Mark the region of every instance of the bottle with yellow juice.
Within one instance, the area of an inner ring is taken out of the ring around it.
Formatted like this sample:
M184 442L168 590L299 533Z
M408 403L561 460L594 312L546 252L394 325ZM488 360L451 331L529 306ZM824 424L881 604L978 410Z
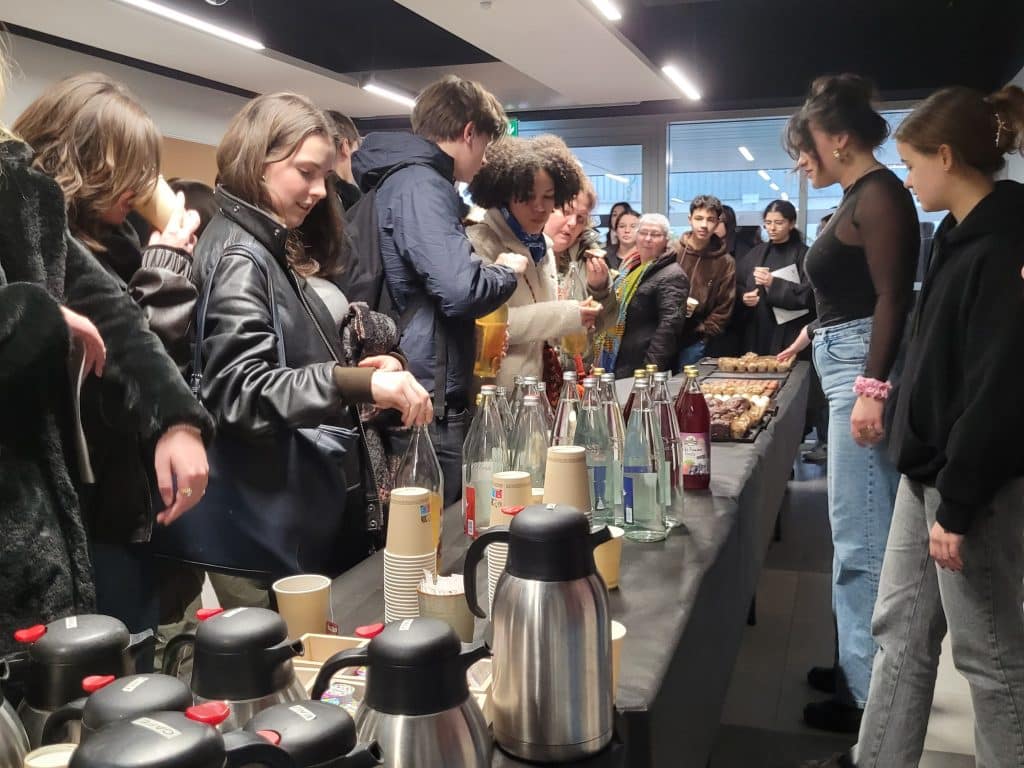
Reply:
M429 511L434 550L437 551L440 539L443 507L444 487L442 470L426 426L422 425L415 428L410 444L398 467L395 480L395 487L419 487L427 489L429 493Z

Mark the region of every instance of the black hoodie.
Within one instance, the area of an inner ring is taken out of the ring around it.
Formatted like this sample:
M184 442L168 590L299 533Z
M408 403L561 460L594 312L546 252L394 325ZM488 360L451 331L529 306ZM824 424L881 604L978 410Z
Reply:
M1008 481L1024 475L1024 453L1019 445L1024 432L1024 409L1020 405L1021 374L1024 369L1024 234L1020 220L1024 210L1024 185L1004 180L959 223L949 214L936 232L923 287L913 318L911 336L892 428L891 449L899 470L910 478L937 487L942 497L936 520L949 532L966 534L975 518L985 513L995 495Z

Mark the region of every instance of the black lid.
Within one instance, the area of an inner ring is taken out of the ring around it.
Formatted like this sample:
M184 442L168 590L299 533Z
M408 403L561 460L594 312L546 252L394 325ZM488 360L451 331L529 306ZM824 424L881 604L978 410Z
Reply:
M86 614L58 620L46 625L45 631L28 648L30 660L26 698L30 704L39 709L54 709L82 696L81 680L90 675L107 675L122 676L133 671L133 663L127 652L132 638L126 626L120 621L109 616Z
M237 608L216 615L200 623L196 633L191 687L196 694L204 699L243 700L261 698L288 687L295 678L291 659L302 650L301 642L287 642L287 626L279 614L263 608Z
M96 731L104 726L121 720L132 719L145 714L157 711L184 711L193 704L192 694L187 684L175 677L160 674L130 675L117 679L91 694L86 702L83 715L83 725L90 730Z
M487 652L486 648L473 648L464 655L461 642L449 624L438 619L418 618L393 622L368 644L367 652L367 683L365 702L369 708L388 714L420 715L437 713L461 705L469 696L466 674L467 666Z
M586 577L596 572L593 556L594 541L590 538L590 527L585 515L573 507L558 505L533 505L526 508L513 518L509 527L509 542L506 569L509 574L520 578L543 581L568 581Z
M75 750L69 768L225 768L225 746L221 734L213 727L190 720L180 712L158 712L105 726Z
M329 765L339 762L355 748L357 740L354 722L345 710L335 705L321 702L307 701L299 703L276 705L260 712L247 723L243 729L251 733L272 732L279 737L278 746L290 755L298 768L311 768Z

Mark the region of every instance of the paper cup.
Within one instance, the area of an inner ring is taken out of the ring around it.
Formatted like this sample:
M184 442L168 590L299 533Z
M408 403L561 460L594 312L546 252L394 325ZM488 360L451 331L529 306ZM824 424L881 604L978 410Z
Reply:
M548 450L545 474L545 482L543 504L558 504L573 507L587 516L588 520L592 517L591 491L586 462L586 450L580 446L556 446Z
M544 488L533 488L532 493L531 502L534 504L539 504L543 503L544 499Z
M505 471L496 473L492 476L492 483L489 525L499 525L507 523L502 518L502 508L521 507L529 506L532 500L531 476L528 472L516 471Z
M612 536L610 540L601 544L594 549L594 560L597 571L601 576L609 590L618 588L619 582L624 531L621 527L607 526Z
M331 580L325 576L309 574L285 577L273 583L272 587L277 601L277 609L287 625L289 639L295 640L306 634L321 634L325 632L330 613Z
M394 555L407 556L423 555L434 552L430 513L429 490L421 488L399 488L393 490L391 494L387 532L386 549Z
M612 655L612 684L613 698L617 689L621 660L622 648L627 632L625 626L619 622L612 620L611 625Z
M23 768L67 768L74 752L78 745L69 743L60 743L39 748L28 753L23 760Z
M133 206L156 230L163 231L167 226L173 213L179 206L177 195L162 176L159 176L156 184L151 194L145 198L134 202Z
M446 622L454 629L462 642L469 643L473 641L474 633L474 617L469 607L464 593L441 595L430 594L417 589L419 614L422 617L436 618Z

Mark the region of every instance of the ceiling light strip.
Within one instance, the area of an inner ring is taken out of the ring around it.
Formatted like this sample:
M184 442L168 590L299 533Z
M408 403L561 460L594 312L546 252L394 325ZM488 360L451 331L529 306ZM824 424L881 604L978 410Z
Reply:
M630 184L631 182L629 178L616 174L607 172L604 174L607 179L617 182L621 184Z
M261 42L192 16L149 0L119 0L119 2L153 14L169 20L247 48L256 51L264 50L265 46Z
M763 180L767 181L771 181L771 178L769 174L764 170L760 170L757 173Z
M701 99L701 94L691 80L684 75L676 66L670 64L662 67L662 71L675 86L686 96L690 99L695 101Z
M615 4L609 0L591 0L594 6L610 21L618 21L622 19L622 14Z
M362 88L368 92L381 97L403 105L411 109L416 104L415 99L409 96L387 86L383 86L377 83L371 82L363 85Z
M739 153L749 162L753 162L755 158L748 148L745 146L739 146L738 149Z

